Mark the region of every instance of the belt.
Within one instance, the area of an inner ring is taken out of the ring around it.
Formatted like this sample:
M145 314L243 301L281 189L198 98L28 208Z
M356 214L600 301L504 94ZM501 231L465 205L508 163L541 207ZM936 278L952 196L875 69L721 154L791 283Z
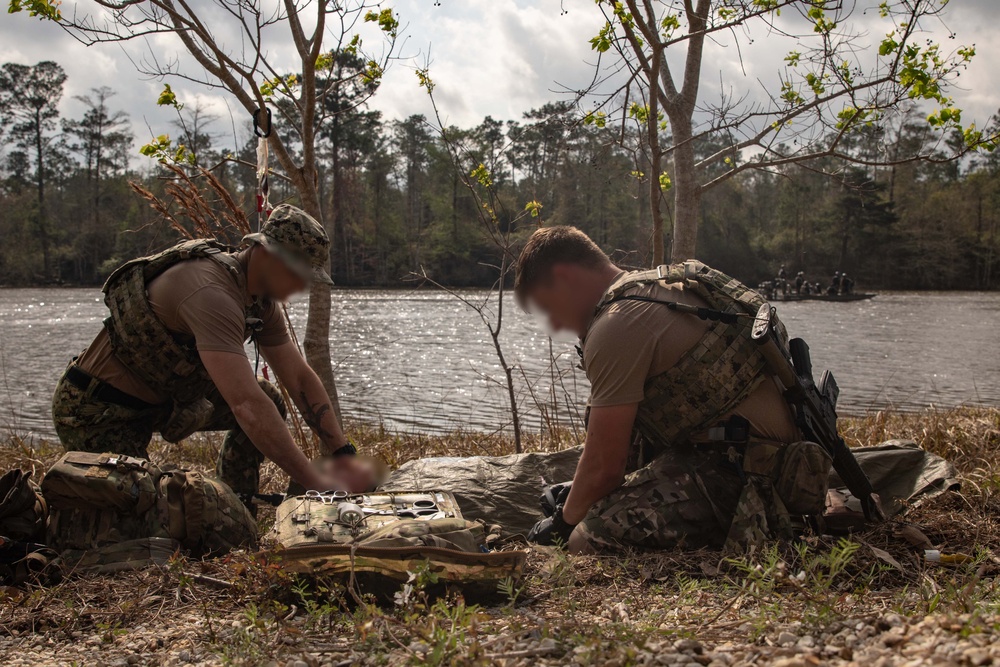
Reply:
M158 407L154 405L137 398L118 389L108 383L93 376L73 364L68 367L65 376L68 382L81 390L89 393L92 397L104 402L110 403L137 410L145 410Z

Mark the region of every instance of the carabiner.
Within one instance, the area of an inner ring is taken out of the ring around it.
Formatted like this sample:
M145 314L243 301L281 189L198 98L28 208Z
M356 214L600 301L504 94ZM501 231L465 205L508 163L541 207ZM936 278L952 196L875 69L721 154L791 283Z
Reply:
M255 109L252 114L255 136L262 138L266 138L270 136L272 132L272 112L266 105L263 109ZM260 125L260 115L262 110L266 113L267 126L265 131Z

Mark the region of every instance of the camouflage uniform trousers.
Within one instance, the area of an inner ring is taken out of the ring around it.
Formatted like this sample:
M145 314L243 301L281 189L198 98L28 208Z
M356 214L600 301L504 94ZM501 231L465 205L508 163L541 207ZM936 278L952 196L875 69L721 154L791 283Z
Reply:
M726 452L684 448L665 452L643 467L627 475L623 485L594 505L576 530L598 552L612 552L630 548L647 549L720 547L737 551L783 532L779 522L780 503L771 491L771 481L763 477L742 475L739 457L732 461Z
M148 445L153 435L163 428L170 414L170 405L156 406L146 409L137 409L99 400L72 384L63 376L57 386L53 399L53 415L56 432L65 449L99 453L109 452L149 459ZM265 458L239 426L230 408L214 388L207 397L214 407L210 419L199 431L214 431L227 430L217 461L216 476L239 494L253 494L259 490L259 467ZM286 416L286 406L277 385L258 379L261 388L276 405L283 420Z

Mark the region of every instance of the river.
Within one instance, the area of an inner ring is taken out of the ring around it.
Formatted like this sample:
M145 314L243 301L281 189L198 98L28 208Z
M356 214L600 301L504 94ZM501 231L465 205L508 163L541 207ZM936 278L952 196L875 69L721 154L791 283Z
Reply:
M383 423L389 430L431 432L467 429L492 431L509 426L510 416L503 376L489 333L478 314L451 296L432 290L335 290L330 340L345 415ZM856 413L888 406L903 410L964 405L1000 405L1000 293L885 293L869 301L846 303L801 302L779 304L778 311L792 336L803 336L811 347L815 370L832 369L841 388L841 412ZM0 289L0 425L37 438L52 436L48 405L54 385L69 359L85 347L99 329L106 311L99 290L82 288ZM551 341L535 319L520 312L511 301L505 303L501 343L508 361L514 365L518 401L527 428L538 429L545 421L565 425L577 418L588 391L587 380L577 368L574 341L561 338ZM291 303L291 318L299 331L304 331L305 302ZM485 299L486 291L462 292L469 299Z

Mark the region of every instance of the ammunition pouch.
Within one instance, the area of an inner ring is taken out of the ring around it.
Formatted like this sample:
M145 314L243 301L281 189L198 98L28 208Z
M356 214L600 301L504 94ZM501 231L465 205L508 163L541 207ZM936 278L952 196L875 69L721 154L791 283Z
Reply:
M769 479L774 492L781 501L788 514L793 517L822 515L824 511L832 461L828 453L819 444L803 441L785 444L753 439L749 439L743 454L742 467L745 475Z
M239 497L222 482L198 472L178 472L163 473L159 483L159 494L156 511L163 536L174 539L197 555L208 556L220 555L236 549L255 545L257 536L257 523Z

